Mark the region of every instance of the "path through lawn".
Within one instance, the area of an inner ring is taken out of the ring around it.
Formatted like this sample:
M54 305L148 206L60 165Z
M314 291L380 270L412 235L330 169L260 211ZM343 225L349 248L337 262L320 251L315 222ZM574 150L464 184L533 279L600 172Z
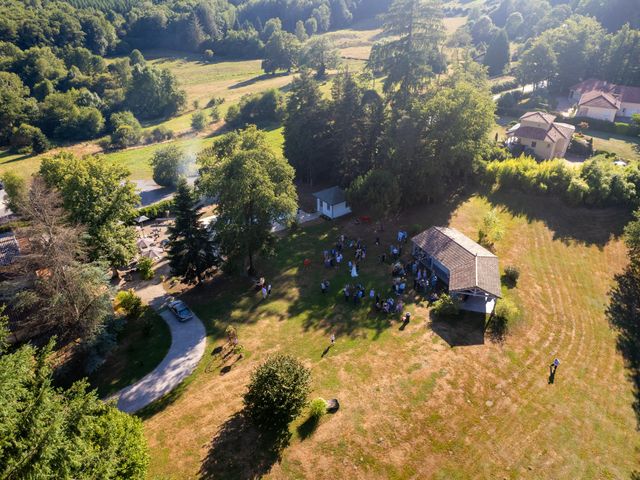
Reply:
M618 212L569 208L550 200L510 195L492 199L506 227L505 239L496 247L502 266L517 264L522 272L518 287L503 292L518 302L525 314L502 344L484 335L482 321L471 318L457 334L468 346L452 346L434 331L445 332L443 325L430 325L425 305L417 298L406 298L414 319L404 330L364 308L345 303L338 291L349 278L345 268L338 272L326 270L318 261L340 232L365 238L370 248L360 279L366 288L390 288L388 269L377 264L372 228L347 221L310 227L279 242L276 255L263 269L275 290L270 300L263 303L244 279L224 280L185 297L209 328L211 342L194 378L178 393L158 407L144 423L152 450L151 474L171 478L248 478L268 472L268 478L537 478L628 478L635 466L638 441L633 410L633 394L603 312L612 275L624 268L625 251L616 238L626 218ZM324 419L314 433L296 431L304 416L292 426L293 441L278 464L257 452L254 434L236 417L251 369L273 352L290 352L313 369L314 395L341 400L341 411ZM429 206L405 216L401 222L408 230L449 223L475 239L480 219L490 206L486 198L472 197L456 207ZM227 321L236 324L246 355L228 362L218 351ZM547 385L548 365L557 356L562 360L554 385ZM323 277L331 280L331 292L323 297L318 286ZM337 333L337 345L322 357L332 331ZM385 248L396 233L389 224L382 240ZM311 258L314 264L304 270L303 258Z

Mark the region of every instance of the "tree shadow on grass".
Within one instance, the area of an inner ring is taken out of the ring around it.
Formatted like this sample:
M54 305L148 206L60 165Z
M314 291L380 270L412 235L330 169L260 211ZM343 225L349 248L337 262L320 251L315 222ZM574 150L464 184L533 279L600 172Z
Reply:
M320 422L318 417L310 415L306 420L297 427L297 433L301 440L304 440L310 437L316 430Z
M135 412L135 415L143 420L146 420L161 412L171 405L181 397L190 381L191 375L178 386L166 394L150 404Z
M640 428L640 324L638 320L640 316L640 259L632 260L624 272L615 276L615 283L609 294L611 300L606 312L610 325L618 332L617 347L623 356L628 373L628 378L632 381L634 392L634 399L633 408L636 415L637 428Z
M274 464L280 460L282 451L288 444L290 436L288 431L275 434L261 434L242 411L236 413L222 425L210 443L208 452L200 467L199 478L206 480L228 479L249 480L261 478L269 472Z
M280 72L273 74L269 74L265 73L237 83L230 86L229 89L236 89L252 85L258 82L266 80L290 75L290 72Z
M613 238L619 237L623 232L624 227L630 219L631 215L628 209L616 208L591 208L568 205L558 198L551 196L538 196L512 191L505 192L499 191L494 193L484 192L488 199L495 207L503 207L514 216L522 215L530 222L538 220L544 222L554 234L554 240L560 240L566 242L573 240L589 245L595 245L601 248Z

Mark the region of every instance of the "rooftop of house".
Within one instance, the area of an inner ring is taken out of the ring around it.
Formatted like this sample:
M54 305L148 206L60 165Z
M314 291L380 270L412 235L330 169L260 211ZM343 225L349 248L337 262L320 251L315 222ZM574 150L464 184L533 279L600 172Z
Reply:
M313 193L313 196L331 205L336 205L346 201L346 196L344 191L338 186L335 186Z
M616 96L621 102L628 103L640 103L640 87L620 85L602 80L591 78L574 85L569 89L582 95L587 93L596 91L610 94Z
M500 275L497 256L455 229L446 227L433 227L412 238L413 243L423 251L440 262L443 266L449 270L449 291L459 291L477 288L496 297L501 297Z
M528 112L520 117L521 122L515 125L507 131L507 135L539 141L544 141L554 143L562 139L570 139L575 130L574 126L564 123L552 121L557 117L544 112ZM542 120L548 127L544 128L525 124L531 121L538 123Z
M595 90L593 91L587 92L581 95L579 102L579 106L591 107L618 110L620 107L620 99L612 94L605 92Z

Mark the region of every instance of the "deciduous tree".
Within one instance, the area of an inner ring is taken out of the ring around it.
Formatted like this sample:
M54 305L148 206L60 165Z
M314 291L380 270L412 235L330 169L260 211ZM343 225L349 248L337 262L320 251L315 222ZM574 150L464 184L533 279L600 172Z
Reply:
M294 170L285 159L275 155L268 145L263 132L257 130L255 126L250 126L244 130L227 134L199 156L201 178L200 187L204 193L218 198L217 213L218 217L213 227L222 253L232 259L248 258L250 273L254 272L254 260L255 254L266 249L269 245L272 238L271 229L275 222L289 223L295 214L297 206L297 194L293 184Z

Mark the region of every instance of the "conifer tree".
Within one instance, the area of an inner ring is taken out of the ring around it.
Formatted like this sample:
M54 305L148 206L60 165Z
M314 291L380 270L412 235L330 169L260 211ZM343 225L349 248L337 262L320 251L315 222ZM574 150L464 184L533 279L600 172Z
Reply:
M197 210L196 199L193 191L188 185L186 179L180 178L174 202L176 214L175 223L169 228L169 257L172 273L181 277L188 283L200 283L209 269L217 264L218 259L208 229L200 223L200 215Z

